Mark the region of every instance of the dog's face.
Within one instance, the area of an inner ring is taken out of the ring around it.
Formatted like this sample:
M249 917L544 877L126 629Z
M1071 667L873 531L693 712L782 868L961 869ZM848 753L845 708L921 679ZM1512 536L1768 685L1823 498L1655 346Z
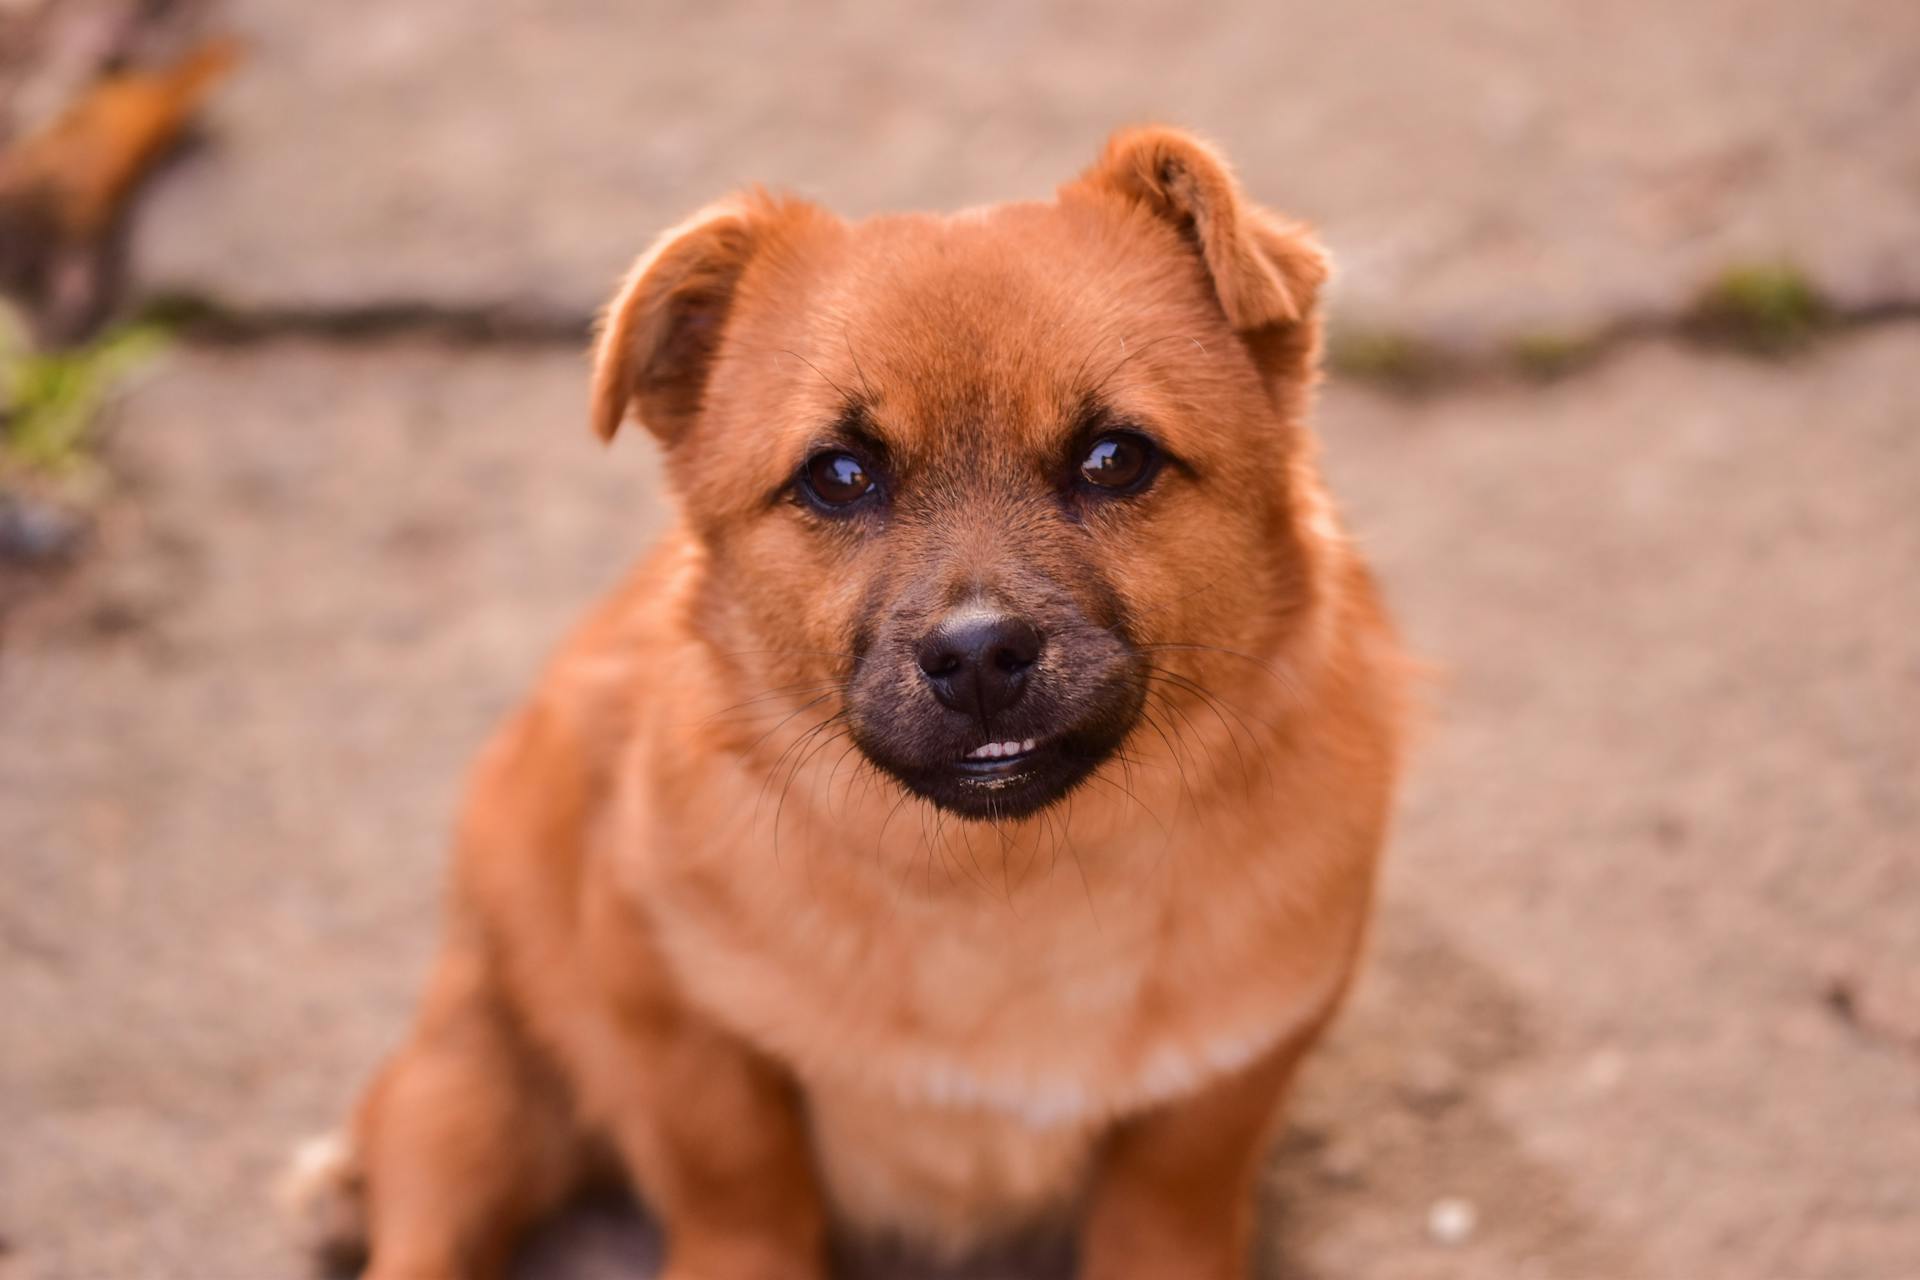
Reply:
M611 312L595 388L600 426L610 433L631 402L664 443L689 522L707 552L697 626L722 657L789 706L840 715L866 758L914 793L967 818L1023 817L1059 800L1142 731L1166 732L1150 710L1164 690L1164 717L1176 715L1189 652L1256 650L1302 601L1304 565L1288 478L1315 336L1310 304L1325 267L1311 241L1243 206L1215 156L1179 134L1153 132L1116 138L1101 164L1049 204L1005 206L949 218L895 217L849 226L810 206L747 196L698 216L643 258Z

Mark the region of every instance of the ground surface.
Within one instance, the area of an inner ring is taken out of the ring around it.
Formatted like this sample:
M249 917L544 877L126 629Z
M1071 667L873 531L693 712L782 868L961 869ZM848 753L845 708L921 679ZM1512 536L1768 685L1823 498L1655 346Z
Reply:
M214 126L247 164L218 164L159 193L141 226L140 256L150 282L256 306L293 307L399 299L585 311L595 306L644 240L700 203L748 181L791 186L852 213L1044 196L1087 162L1115 125L1162 118L1202 130L1225 143L1262 199L1322 224L1345 265L1342 312L1353 323L1479 338L1571 328L1630 309L1669 307L1730 261L1791 255L1848 300L1920 292L1912 229L1920 220L1920 7L1875 1L1603 0L1570 9L1490 0L1325 5L1237 0L1196 13L1173 3L792 5L753 0L650 13L589 0L495 0L482 23L462 0L260 0L233 11L256 53L219 106Z
M1460 386L1416 401L1336 382L1318 416L1332 478L1414 644L1436 664L1432 724L1402 810L1370 977L1304 1084L1275 1174L1271 1261L1287 1277L1911 1277L1920 1232L1920 324L1860 328L1777 363L1648 341L1559 384ZM357 21L266 2L247 11L257 56L202 149L140 225L146 286L286 309L396 300L581 310L656 226L744 176L794 180L858 208L1036 193L1082 161L1114 118L1172 114L1222 135L1260 192L1324 219L1350 265L1343 304L1400 328L1514 325L1674 304L1697 279L1745 252L1795 252L1843 299L1920 282L1914 114L1920 42L1907 6L1747 5L1735 42L1726 6L1586 5L1581 27L1488 4L1392 20L1356 5L1261 9L1203 31L1136 5L1111 22L991 6L930 35L902 15L834 31L731 8L698 29L608 28L582 4L501 40L448 4L369 6ZM119 407L111 462L124 481L87 559L0 624L0 1278L301 1277L265 1192L293 1140L330 1125L404 1021L430 944L442 839L464 761L567 622L639 552L661 512L652 457L636 434L603 453L584 431L584 364L574 350L393 341L183 348ZM617 1206L588 1211L535 1245L526 1280L646 1275L652 1239ZM1478 1221L1461 1243L1436 1240L1428 1216L1447 1197L1469 1201Z

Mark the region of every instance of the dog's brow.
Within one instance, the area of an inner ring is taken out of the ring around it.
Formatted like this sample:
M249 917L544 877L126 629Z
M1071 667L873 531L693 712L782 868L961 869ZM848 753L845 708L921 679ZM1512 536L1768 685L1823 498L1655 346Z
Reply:
M850 401L824 434L840 442L855 445L872 453L880 460L885 461L892 453L883 430L863 402Z
M780 353L799 361L810 369L838 394L847 405L852 406L858 403L855 397L828 375L812 360L789 348L781 348Z
M1096 394L1090 393L1083 396L1068 421L1072 437L1076 441L1082 436L1094 433L1114 423L1118 419L1114 407Z

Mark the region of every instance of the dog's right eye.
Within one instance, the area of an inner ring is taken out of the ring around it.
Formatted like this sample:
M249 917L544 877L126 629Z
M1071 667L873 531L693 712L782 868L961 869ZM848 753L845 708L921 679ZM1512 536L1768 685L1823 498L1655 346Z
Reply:
M818 506L831 510L848 507L874 490L874 481L865 464L853 454L842 451L823 451L810 457L801 470L800 482L807 496Z

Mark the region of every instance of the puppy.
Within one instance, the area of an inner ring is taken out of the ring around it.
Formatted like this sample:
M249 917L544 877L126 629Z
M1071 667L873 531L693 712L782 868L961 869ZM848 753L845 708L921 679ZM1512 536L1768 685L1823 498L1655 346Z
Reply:
M670 1280L815 1280L826 1275L829 1231L893 1237L948 1255L1038 1226L1074 1224L1081 1275L1094 1280L1243 1277L1250 1259L1257 1177L1288 1079L1342 1001L1361 946L1402 734L1404 662L1368 575L1319 482L1305 412L1315 376L1326 257L1305 231L1247 204L1219 155L1181 132L1126 131L1051 201L848 223L810 204L751 191L700 211L641 257L606 313L592 386L592 420L603 438L632 415L663 447L678 515L646 563L580 627L479 762L459 831L444 943L411 1035L368 1088L343 1142L307 1162L342 1198L319 1206L336 1232L365 1232L376 1280L497 1275L520 1232L610 1160L665 1224Z

